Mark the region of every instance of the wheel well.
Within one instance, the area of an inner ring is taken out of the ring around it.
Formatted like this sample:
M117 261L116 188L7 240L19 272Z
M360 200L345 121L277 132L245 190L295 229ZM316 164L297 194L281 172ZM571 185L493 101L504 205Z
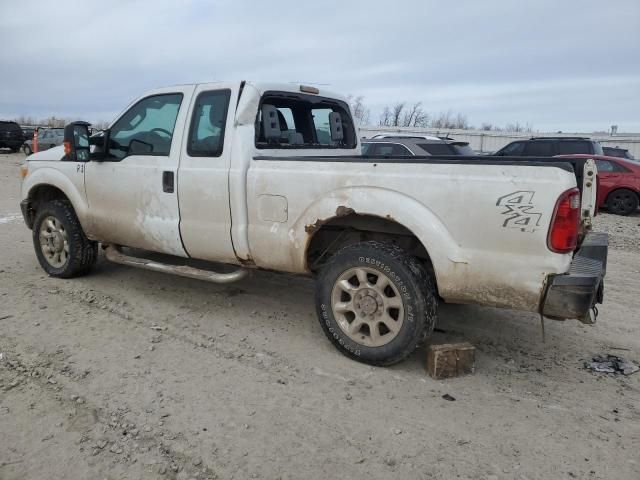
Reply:
M37 185L30 190L28 197L28 205L26 211L26 218L27 224L31 229L37 210L41 204L54 200L69 200L62 190L51 185Z
M347 210L347 215L337 216L325 221L319 221L312 225L307 226L306 231L312 236L307 248L306 258L307 268L314 273L324 265L329 257L344 247L365 241L374 240L397 245L408 253L421 261L431 276L434 282L436 281L433 265L426 249L414 233L391 218L387 218L370 215L356 214Z
M640 191L636 191L632 188L622 187L618 187L609 192L605 201L605 203L608 203L609 199L610 196L616 192L622 190L627 190L633 192L638 197L639 203L640 201Z

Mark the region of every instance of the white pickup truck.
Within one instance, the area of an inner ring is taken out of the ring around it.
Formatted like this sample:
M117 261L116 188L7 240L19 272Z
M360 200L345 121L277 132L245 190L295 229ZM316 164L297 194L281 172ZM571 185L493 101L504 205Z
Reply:
M437 302L470 303L525 310L556 319L576 319L592 324L602 297L607 251L607 235L589 232L595 205L597 174L593 160L578 159L487 157L361 157L358 135L345 99L313 86L243 82L175 86L154 90L134 101L103 133L89 138L87 123L76 121L65 128L65 145L29 156L22 170L22 212L32 235L37 258L48 275L67 278L87 273L97 260L99 242L110 261L221 283L242 280L253 268L315 276L317 280L316 308L323 330L341 352L363 362L384 366L402 360L430 335L435 325Z

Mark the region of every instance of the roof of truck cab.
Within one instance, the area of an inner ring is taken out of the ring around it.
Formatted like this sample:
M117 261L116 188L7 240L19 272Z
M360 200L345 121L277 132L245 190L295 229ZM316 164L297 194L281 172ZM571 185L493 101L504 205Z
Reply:
M314 83L294 82L281 82L259 81L245 80L245 87L249 85L255 88L261 94L268 91L281 91L323 97L333 98L347 102L346 97L340 93L327 89L323 86ZM196 86L222 84L240 84L241 80L229 81L216 80L209 82L185 83L172 85L165 87L161 87L151 90L151 92L158 90L166 90L172 87L189 86ZM314 87L318 89L320 93L316 94L306 92L301 92L300 87L302 86Z

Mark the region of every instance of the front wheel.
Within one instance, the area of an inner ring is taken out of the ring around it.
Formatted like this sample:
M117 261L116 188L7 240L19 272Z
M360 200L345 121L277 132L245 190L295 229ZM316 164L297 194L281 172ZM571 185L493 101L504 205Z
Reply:
M627 189L619 189L610 193L607 199L607 207L611 213L622 215L628 215L635 212L637 210L639 202L638 194L631 190Z
M88 273L96 262L98 252L97 243L89 240L84 233L75 213L69 202L61 200L53 200L38 207L34 222L32 234L35 252L41 266L51 277L70 278Z
M24 145L23 148L24 153L28 156L32 154L33 152L30 146L28 145Z
M369 241L346 247L332 257L319 274L316 290L316 308L322 328L334 345L344 354L356 360L373 365L390 365L401 361L413 352L432 332L436 322L437 300L434 283L420 262L395 245Z

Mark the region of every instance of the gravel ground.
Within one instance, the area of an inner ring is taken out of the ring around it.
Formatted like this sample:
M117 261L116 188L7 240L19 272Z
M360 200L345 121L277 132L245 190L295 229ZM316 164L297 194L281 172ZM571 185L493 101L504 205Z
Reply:
M82 279L58 280L47 277L36 262L30 236L19 215L18 155L0 154L0 456L0 479L279 479L351 478L356 479L640 479L640 373L629 377L590 373L582 365L595 354L612 353L640 361L640 215L623 218L601 214L596 227L612 234L605 299L596 325L547 321L544 343L537 315L471 306L442 305L435 342L469 341L477 347L477 371L474 375L440 382L426 376L423 367L424 350L393 368L375 368L352 362L336 352L322 334L313 309L313 284L310 280L260 272L230 288L110 264L101 259L94 273Z

